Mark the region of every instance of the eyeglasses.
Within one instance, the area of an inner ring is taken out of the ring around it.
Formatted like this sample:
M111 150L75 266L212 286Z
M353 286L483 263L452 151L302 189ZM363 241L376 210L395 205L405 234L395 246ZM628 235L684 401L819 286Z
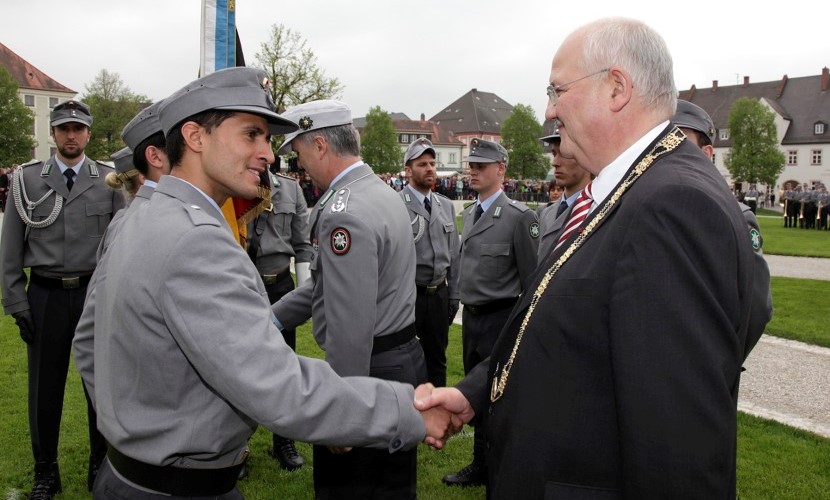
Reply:
M546 88L546 92L552 104L555 106L560 95L568 90L567 86L568 87L580 81L599 74L609 71L610 68L603 69L576 79L566 83L556 86L552 84Z

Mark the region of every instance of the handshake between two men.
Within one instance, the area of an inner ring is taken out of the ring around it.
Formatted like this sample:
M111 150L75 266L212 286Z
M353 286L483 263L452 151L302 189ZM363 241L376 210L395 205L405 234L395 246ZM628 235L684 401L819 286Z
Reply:
M475 413L469 402L459 390L453 387L446 387L436 388L431 384L427 383L417 387L415 391L415 408L422 412L426 429L424 443L435 449L441 449L449 438L460 431L464 425L471 421Z

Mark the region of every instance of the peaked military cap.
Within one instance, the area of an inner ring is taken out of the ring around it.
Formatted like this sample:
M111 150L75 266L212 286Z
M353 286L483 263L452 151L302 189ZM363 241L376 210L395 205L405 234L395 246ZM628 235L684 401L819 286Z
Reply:
M269 129L272 134L279 135L290 133L297 129L297 125L276 113L268 88L269 83L263 70L244 67L233 67L211 73L188 84L164 100L159 109L159 117L165 136L178 124L199 113L212 110L246 112L264 117L269 122Z
M671 121L678 127L691 129L700 133L708 139L710 145L714 143L715 128L712 120L708 113L698 106L690 102L678 99L677 104L677 110Z
M345 125L353 123L351 111L348 105L340 101L334 100L316 100L288 108L283 114L284 117L298 124L299 128L296 132L287 134L277 153L281 155L292 151L290 143L300 134L323 128Z
M123 128L121 135L122 139L131 150L135 150L141 142L159 132L162 132L162 126L159 117L158 109L164 101L161 100L143 109Z
M542 137L539 140L547 144L552 144L552 143L560 141L561 139L558 128L556 128L552 134Z
M90 109L87 105L79 101L69 100L55 106L52 110L50 116L50 126L57 126L65 123L74 122L79 123L91 127L93 119Z
M463 162L478 163L485 163L502 162L506 163L508 160L508 154L505 148L501 145L495 142L474 138L470 144L470 154L462 160Z
M134 169L133 160L133 151L129 147L125 147L112 154L111 158L113 161L116 173L119 174L127 172Z
M404 157L404 164L406 164L410 161L418 158L426 152L429 151L435 156L435 150L431 142L425 138L420 138L411 143L405 152Z

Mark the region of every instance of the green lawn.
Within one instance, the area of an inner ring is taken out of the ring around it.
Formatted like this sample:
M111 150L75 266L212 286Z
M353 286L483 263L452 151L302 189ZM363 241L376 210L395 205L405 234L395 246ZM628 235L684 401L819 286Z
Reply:
M746 415L740 415L737 472L739 497L743 499L762 499L773 498L790 499L819 498L830 490L830 440ZM0 397L3 411L0 415L0 448L4 451L0 458L0 498L11 500L24 498L30 487L32 465L26 413L26 371L25 348L10 317L0 318L0 374L6 382ZM270 444L270 434L260 428L251 441L251 476L239 485L248 500L295 499L309 499L313 496L311 466L294 473L282 472L267 454ZM85 486L87 444L83 398L78 374L71 368L61 435L60 462L65 491L56 498L61 500L89 498ZM484 499L483 488L461 489L444 487L439 480L446 473L454 471L469 462L472 438L468 431L451 439L444 451L434 451L422 446L419 455L419 499ZM449 367L448 379L452 383L461 377L460 327L453 325L448 353ZM314 344L308 326L298 332L298 349L305 354L319 356L320 352ZM301 452L308 461L311 457L311 446L300 444Z
M813 257L821 257L830 258L830 231L822 231L793 228L785 228L783 224L783 215L770 211L759 211L758 220L764 240L763 250L766 254L777 255Z
M789 278L783 277L772 277L771 286L773 301L773 316L771 322L767 325L766 333L777 336L826 347L830 347L830 329L827 324L830 316L830 308L826 299L830 294L830 281Z

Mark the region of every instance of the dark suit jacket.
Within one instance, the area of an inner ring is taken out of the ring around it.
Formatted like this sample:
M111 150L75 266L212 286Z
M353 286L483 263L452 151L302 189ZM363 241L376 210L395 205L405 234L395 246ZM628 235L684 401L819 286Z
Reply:
M489 371L479 366L458 386L479 412L488 412L489 464L493 498L729 498L735 496L736 405L752 282L753 253L746 234L746 223L723 181L697 147L685 140L675 151L658 159L633 185L592 234L551 280L535 311L525 333L503 397L490 406L489 389L495 366L506 363L539 278L571 243L566 243L540 266L532 286L514 310L493 351Z

